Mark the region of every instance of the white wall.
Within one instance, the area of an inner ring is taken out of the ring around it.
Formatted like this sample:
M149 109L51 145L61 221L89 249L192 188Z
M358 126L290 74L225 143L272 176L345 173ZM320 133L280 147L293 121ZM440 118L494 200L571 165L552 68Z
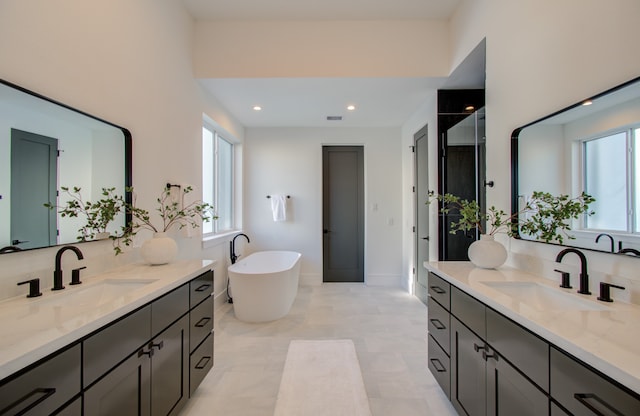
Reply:
M552 0L467 0L452 21L453 56L454 64L461 61L485 36L487 49L486 86L487 138L487 180L495 180L495 187L487 190L488 204L506 210L510 210L510 135L515 128L640 75L640 56L637 52L637 20L640 15L640 3L636 0L614 0L607 2L575 0L556 1ZM556 246L511 240L506 243L511 250L511 263L558 278L553 271L553 260L558 251ZM607 279L624 282L637 287L638 279L634 271L639 260L588 252L593 288L598 280ZM640 298L640 291L635 288L632 297ZM628 296L633 291L629 290L622 296Z
M303 280L311 284L322 283L322 145L364 145L365 193L365 282L370 285L399 285L402 272L401 240L402 218L401 180L402 162L400 143L400 130L396 128L249 128L246 133L245 146L245 228L252 239L248 249L252 252L267 249L290 249L302 252L301 276ZM272 222L270 203L266 196L272 194L284 194L292 196L288 203L288 220L284 222Z
M318 20L310 21L205 21L197 23L196 30L194 70L197 78L326 77L438 77L447 75L449 68L449 34L447 21L417 20L367 21L363 20L337 21Z
M133 182L142 206L151 207L166 181L193 184L198 194L201 181L201 132L202 112L206 113L242 141L244 129L216 100L203 94L192 75L192 47L194 24L179 2L171 0L116 0L87 2L83 0L0 0L0 77L129 129L133 137ZM55 248L0 256L0 267L3 271L0 281L0 293L5 297L22 293L22 288L15 287L15 282L32 277L40 277L45 287L50 286ZM90 276L113 266L138 259L136 251L114 258L110 242L81 244L88 266L85 275ZM225 274L227 251L217 246L202 252L197 231L193 238L180 238L181 257L207 257L219 260L215 291L222 294Z

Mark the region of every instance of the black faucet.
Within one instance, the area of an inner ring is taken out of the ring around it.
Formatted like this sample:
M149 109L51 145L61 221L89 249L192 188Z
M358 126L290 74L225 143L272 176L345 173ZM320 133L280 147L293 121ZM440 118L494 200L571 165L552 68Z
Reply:
M250 243L250 239L249 238L246 234L242 233L238 234L231 240L230 245L230 255L231 263L234 264L239 256L235 254L235 241L237 237L243 236L245 237L248 243Z
M577 293L589 295L592 293L589 290L589 284L587 268L587 260L584 254L578 250L574 248L568 248L561 251L557 256L555 261L559 263L567 253L574 253L579 256L581 264L580 281L580 287Z
M631 254L635 256L640 257L640 251L637 250L632 248L624 248L620 250L619 250L618 254Z
M84 258L82 252L77 247L73 246L64 246L59 249L56 255L55 261L54 280L54 284L52 290L61 290L65 288L63 284L63 273L61 265L62 254L67 250L71 250L75 252L79 261Z
M614 243L614 238L609 234L605 233L601 233L596 237L595 242L598 243L600 238L604 236L604 237L608 237L610 240L611 245L610 252L613 253L615 252Z

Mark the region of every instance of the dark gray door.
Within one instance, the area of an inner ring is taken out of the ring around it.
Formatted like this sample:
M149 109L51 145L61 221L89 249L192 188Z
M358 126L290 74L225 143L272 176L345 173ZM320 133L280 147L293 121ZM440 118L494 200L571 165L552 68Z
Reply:
M428 147L427 134L428 128L425 126L414 135L415 179L415 201L416 205L415 210L416 214L415 243L415 265L416 269L415 274L416 278L415 285L415 295L425 304L427 304L427 277L428 273L422 264L429 259L429 207L426 203L428 196L429 189L428 166Z
M84 416L139 416L151 414L150 396L150 360L148 356L134 353L87 390L84 394Z
M364 282L364 183L363 146L323 146L323 282Z
M24 249L49 246L57 244L57 226L55 210L50 210L43 205L48 202L56 204L57 166L58 140L53 138L11 128L11 244Z

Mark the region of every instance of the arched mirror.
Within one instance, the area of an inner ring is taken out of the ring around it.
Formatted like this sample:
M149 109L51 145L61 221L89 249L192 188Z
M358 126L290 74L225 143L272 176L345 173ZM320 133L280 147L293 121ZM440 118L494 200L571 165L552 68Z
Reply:
M596 213L573 222L570 234L574 239L565 239L562 245L640 257L640 77L514 130L512 137L512 212L516 212L526 203L526 199L534 190L577 197L583 190L597 200L589 207ZM528 239L533 238L522 233L519 238Z
M116 193L124 196L126 187L131 185L131 135L128 130L55 101L6 81L0 79L0 252L4 253L77 242L84 218L63 218L54 210L46 208L44 204L64 205L66 196L61 187L80 187L82 198L88 201L99 200L103 188L115 188ZM109 227L110 232L118 230L125 224L125 215L120 215Z

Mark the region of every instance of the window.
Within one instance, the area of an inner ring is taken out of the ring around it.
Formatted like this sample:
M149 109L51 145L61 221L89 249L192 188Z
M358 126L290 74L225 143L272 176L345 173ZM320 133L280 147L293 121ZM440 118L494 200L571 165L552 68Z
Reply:
M626 232L640 232L640 177L636 177L640 167L640 127L636 127L617 131L583 142L584 180L585 192L593 196L596 200L590 207L596 214L586 217L586 229Z
M203 224L203 234L220 233L234 228L233 207L233 186L234 182L233 173L234 145L219 134L213 126L205 121L203 128L203 201L213 205L218 219Z

